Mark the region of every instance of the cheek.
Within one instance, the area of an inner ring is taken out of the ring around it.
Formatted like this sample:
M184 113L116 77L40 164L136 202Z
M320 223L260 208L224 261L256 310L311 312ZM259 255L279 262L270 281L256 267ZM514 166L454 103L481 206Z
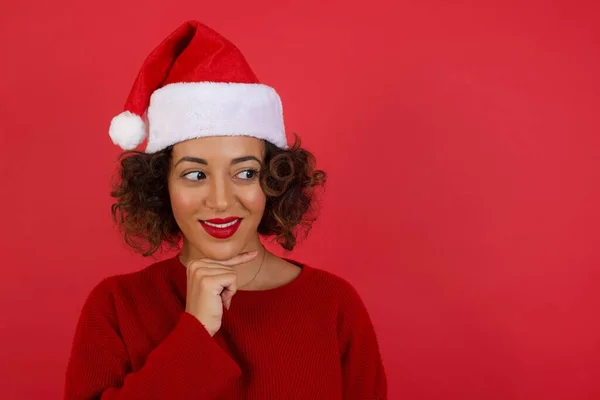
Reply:
M252 212L262 215L266 204L266 196L262 190L259 185L258 185L247 188L240 193L240 199L246 208Z
M197 207L197 201L194 201L194 197L192 191L183 189L176 186L169 186L169 193L173 214L176 216L182 216L194 212Z

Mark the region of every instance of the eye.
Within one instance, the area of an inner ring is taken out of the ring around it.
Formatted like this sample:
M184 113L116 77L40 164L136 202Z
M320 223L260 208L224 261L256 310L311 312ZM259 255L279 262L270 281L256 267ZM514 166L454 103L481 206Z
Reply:
M249 169L241 172L236 175L239 179L248 180L255 178L258 173L259 172L253 169Z
M201 171L191 171L181 176L185 178L185 179L192 180L201 180L206 178L206 175Z

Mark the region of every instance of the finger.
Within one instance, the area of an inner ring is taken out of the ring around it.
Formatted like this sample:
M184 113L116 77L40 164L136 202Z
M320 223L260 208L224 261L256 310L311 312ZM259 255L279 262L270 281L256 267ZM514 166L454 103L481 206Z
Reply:
M231 304L231 300L237 291L237 281L235 275L232 279L221 282L224 289L220 294L221 297L226 308L229 309Z
M237 290L234 288L226 287L220 294L221 297L224 303L230 302Z
M222 299L224 306L229 310L231 306L231 302L234 295L235 295L235 291L229 290L230 289L225 289L220 295Z
M233 266L245 263L250 261L256 257L259 251L255 250L250 252L240 254L227 260L217 260L205 258L200 260L206 263L215 264L226 266Z
M231 298L226 299L228 300L223 300L223 303L226 309L229 310L231 305Z
M221 268L226 269L232 271L234 267L213 262L207 259L195 259L197 260L193 260L189 263L187 268L188 272L193 271L194 271L199 268Z
M250 261L254 259L258 254L258 250L254 250L252 251L240 254L230 259L221 261L219 260L208 259L206 258L200 260L207 263L218 264L226 266L232 266L245 263Z
M236 274L236 272L233 268L229 267L213 266L199 266L192 269L188 275L192 280L199 279L206 276L214 276L230 274Z

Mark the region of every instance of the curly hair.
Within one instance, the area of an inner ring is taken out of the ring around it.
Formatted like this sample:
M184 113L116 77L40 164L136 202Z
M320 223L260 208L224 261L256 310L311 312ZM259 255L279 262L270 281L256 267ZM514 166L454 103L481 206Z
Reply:
M172 213L167 181L171 164L172 146L156 153L148 154L138 151L124 151L119 157L119 167L112 185L111 196L117 200L110 206L113 218L128 245L144 256L152 255L163 247L178 248L182 234ZM258 234L265 236L272 236L285 250L291 250L296 246L298 234L307 235L317 215L316 189L324 186L326 175L324 171L315 169L315 158L312 153L302 148L300 140L296 135L293 147L286 149L281 149L265 140L265 161L259 174L260 185L267 198L263 217L258 226Z

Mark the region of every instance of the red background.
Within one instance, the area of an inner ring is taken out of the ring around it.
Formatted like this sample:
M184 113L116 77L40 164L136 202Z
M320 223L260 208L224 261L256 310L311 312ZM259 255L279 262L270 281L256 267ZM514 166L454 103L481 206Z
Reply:
M357 287L372 315L388 375L390 399L600 399L599 199L600 10L594 1L451 1L369 2L271 0L224 2L172 1L2 1L0 16L0 92L2 96L0 113L3 220L1 299L3 326L0 339L2 399L59 398L75 323L86 295L103 276L136 270L150 263L126 250L110 221L109 181L118 151L106 133L110 119L120 111L141 62L152 48L185 19L199 19L227 36L240 47L261 79L281 92L288 130L300 134L330 177L319 223L292 257L343 276Z

